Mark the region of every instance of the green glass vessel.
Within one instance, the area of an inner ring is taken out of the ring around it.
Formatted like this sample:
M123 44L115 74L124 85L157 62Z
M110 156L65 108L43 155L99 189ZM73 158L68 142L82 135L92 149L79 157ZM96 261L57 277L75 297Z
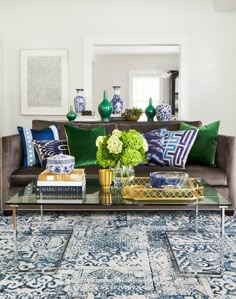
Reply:
M66 115L67 119L71 122L72 122L76 119L77 115L74 111L73 108L73 106L70 106L70 110Z
M145 109L145 113L147 117L147 121L149 122L154 121L154 116L156 115L156 111L154 106L152 104L152 98L149 98L149 104L147 108Z
M104 91L103 97L103 101L99 104L98 109L98 111L101 117L101 120L105 122L109 122L110 120L110 116L112 112L112 106L108 99L107 92L108 91Z

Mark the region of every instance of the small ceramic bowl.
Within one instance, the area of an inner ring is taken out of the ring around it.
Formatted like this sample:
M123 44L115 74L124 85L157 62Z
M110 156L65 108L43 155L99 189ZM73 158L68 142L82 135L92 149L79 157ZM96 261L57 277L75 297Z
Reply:
M189 177L190 176L186 173L182 172L153 172L151 173L150 174L150 179L152 188L180 188L182 185L186 183Z
M60 155L55 155L51 157L47 158L47 168L51 173L58 174L66 174L72 172L74 168L75 163L75 159L74 157L69 155L59 154Z

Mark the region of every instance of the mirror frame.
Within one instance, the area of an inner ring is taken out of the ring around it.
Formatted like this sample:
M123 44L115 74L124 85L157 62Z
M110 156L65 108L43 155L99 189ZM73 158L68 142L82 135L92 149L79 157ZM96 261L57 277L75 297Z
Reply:
M94 110L97 115L97 107L92 107L92 77L93 49L94 46L137 46L161 46L168 45L179 46L180 51L179 56L180 61L179 62L179 106L178 119L188 119L189 113L188 103L187 98L188 100L187 67L187 43L185 37L172 36L164 37L166 36L144 37L133 37L117 37L112 36L108 37L100 36L102 37L96 36L97 37L90 36L83 38L83 82L84 94L86 98L86 109L90 110ZM101 99L102 101L102 94Z

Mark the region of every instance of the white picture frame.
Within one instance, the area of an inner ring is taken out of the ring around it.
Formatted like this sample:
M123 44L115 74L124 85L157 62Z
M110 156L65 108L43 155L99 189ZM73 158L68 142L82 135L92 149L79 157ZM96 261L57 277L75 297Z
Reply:
M22 49L20 52L21 74L21 115L65 115L68 111L68 49L51 49L47 50L27 49Z

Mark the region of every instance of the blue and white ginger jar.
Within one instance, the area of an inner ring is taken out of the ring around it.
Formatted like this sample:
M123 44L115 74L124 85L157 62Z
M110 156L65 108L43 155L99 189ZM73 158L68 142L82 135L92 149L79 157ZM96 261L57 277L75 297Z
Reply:
M123 101L120 96L120 86L113 86L114 92L114 93L113 97L111 101L112 107L112 114L121 114L123 111Z
M75 112L77 113L81 113L81 112L85 111L86 100L84 96L83 97L83 93L84 89L76 89L77 93L76 97L74 99Z
M75 163L75 159L74 156L59 154L60 155L55 155L51 157L47 158L47 168L51 173L58 174L64 174L72 172L74 168Z
M156 111L156 116L159 121L171 120L172 116L171 110L171 106L168 104L163 104L165 103L158 105L157 104Z

